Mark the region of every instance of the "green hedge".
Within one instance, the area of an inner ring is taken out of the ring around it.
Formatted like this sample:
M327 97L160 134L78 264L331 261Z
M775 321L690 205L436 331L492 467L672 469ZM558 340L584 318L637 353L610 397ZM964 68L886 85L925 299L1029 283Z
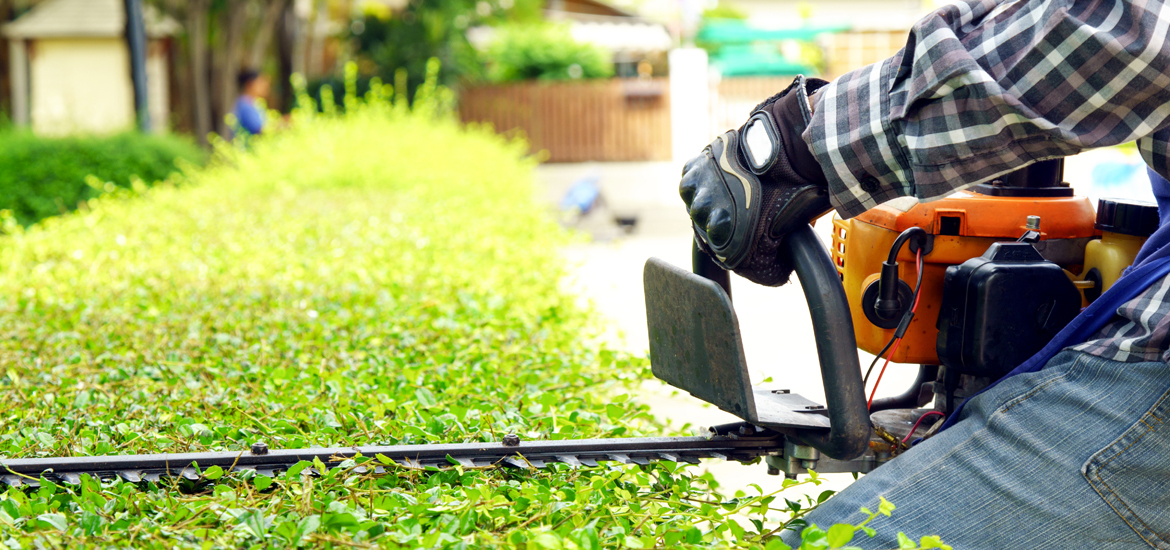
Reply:
M371 105L351 104L344 116L295 114L291 131L257 143L253 150L189 175L183 185L154 187L132 201L104 195L83 212L51 218L26 230L10 224L0 243L0 420L0 456L10 458L247 449L256 440L278 447L492 441L514 432L527 439L629 436L661 432L645 408L630 397L648 376L646 363L597 344L598 324L561 285L565 272L558 249L568 238L534 198L532 168L525 146L435 115L426 88L413 113L375 98ZM134 484L83 478L81 485L0 492L0 540L13 547L224 548L569 548L742 547L781 549L774 510L807 511L772 494L720 497L710 476L693 473L688 464L606 465L576 469L561 464L541 471L460 467L419 471L388 464L383 476L354 468L378 457L364 457L311 478L304 463L273 478L207 468L200 479ZM826 540L847 540L842 527Z
M129 187L135 177L149 185L163 179L176 170L176 160L181 159L194 163L201 163L205 155L191 141L175 136L155 136L136 133L126 133L105 137L43 138L24 131L0 131L0 210L10 210L18 222L25 225L75 209L79 203L99 195L102 191L86 183L86 177L92 175L121 187Z

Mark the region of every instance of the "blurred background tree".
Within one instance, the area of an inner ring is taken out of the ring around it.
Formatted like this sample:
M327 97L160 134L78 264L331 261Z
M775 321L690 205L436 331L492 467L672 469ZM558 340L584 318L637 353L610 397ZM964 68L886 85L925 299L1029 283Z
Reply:
M201 142L205 144L205 136L213 131L225 137L231 132L225 120L239 92L236 78L241 69L247 68L272 74L275 86L272 101L274 107L286 109L291 106L291 91L288 84L290 75L295 71L294 60L298 29L294 7L304 9L306 2L290 0L147 0L147 4L182 23L176 55L178 101L189 108L176 110L180 117L190 117L179 122L181 126L189 127Z
M376 76L387 82L395 82L395 71L405 68L410 94L425 79L427 59L436 58L441 62L439 83L452 87L461 81L481 79L484 75L484 65L480 54L468 39L468 31L474 28L510 23L534 23L540 20L543 0L410 0L398 10L368 2L349 26L348 33L361 74L367 78ZM330 79L330 84L339 89L337 79Z
M486 63L486 76L490 81L498 83L533 79L540 80L562 80L604 78L612 76L614 72L611 56L606 50L593 45L576 41L566 25L547 23L518 23L498 27L490 45L483 56Z

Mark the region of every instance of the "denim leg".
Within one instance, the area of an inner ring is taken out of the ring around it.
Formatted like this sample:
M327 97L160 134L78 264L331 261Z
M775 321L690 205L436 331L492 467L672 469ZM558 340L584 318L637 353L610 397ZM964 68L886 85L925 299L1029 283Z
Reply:
M1163 362L1122 363L1068 350L1057 355L1041 371L1012 377L967 404L960 422L854 483L807 516L808 521L824 528L835 523L862 521L861 506L876 510L879 495L896 505L892 518L880 517L869 524L879 532L873 540L859 533L853 544L865 548L897 548L896 533L902 531L915 540L924 535L937 535L954 547L962 550L1023 548L1170 549L1170 366ZM799 538L789 531L783 538L795 547Z

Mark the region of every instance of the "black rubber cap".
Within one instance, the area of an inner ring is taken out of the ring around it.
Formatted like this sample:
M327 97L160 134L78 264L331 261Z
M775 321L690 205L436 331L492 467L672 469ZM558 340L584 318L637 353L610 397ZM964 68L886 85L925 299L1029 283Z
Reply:
M1151 203L1124 199L1099 199L1095 227L1103 231L1108 231L1130 235L1148 237L1158 229L1159 223L1159 216L1157 206Z

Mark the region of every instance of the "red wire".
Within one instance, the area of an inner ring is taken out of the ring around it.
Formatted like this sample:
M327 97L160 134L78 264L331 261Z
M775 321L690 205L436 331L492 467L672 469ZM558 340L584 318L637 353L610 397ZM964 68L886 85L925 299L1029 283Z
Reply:
M902 337L895 340L893 346L886 357L885 361L873 388L867 404L867 409L871 410L873 400L883 375L890 362L890 358L894 355L900 344ZM920 274L923 267L922 254L922 250L920 247L916 255L916 262L917 268ZM915 300L910 311L912 313L916 312L921 296L921 292L916 292Z
M890 361L889 357L892 357L898 348L902 339L898 337L886 358L872 391L867 404L867 409L872 409L872 403L877 390L883 375Z
M921 416L913 426L909 433L902 441L903 444L907 443L913 435L915 431L919 428L922 422L926 417L934 415L943 415L942 411L929 411Z

